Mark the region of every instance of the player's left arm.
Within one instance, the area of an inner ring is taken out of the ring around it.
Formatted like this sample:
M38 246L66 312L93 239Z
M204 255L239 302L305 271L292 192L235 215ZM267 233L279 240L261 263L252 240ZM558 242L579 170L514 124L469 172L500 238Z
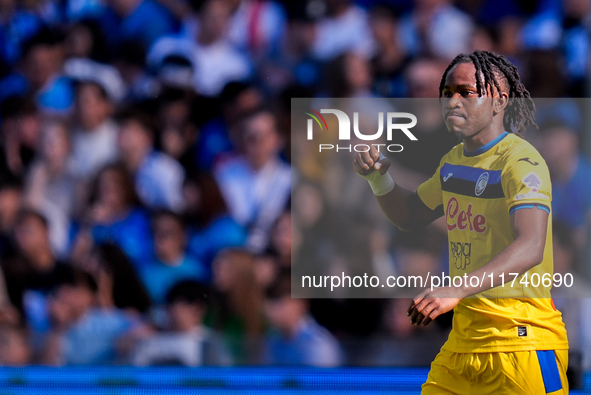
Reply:
M470 273L470 277L487 278L480 286L472 287L468 282L461 287L441 287L433 290L427 289L414 298L408 311L412 323L426 325L440 315L453 309L462 299L497 286L502 285L503 279L510 278L509 273L517 273L522 274L542 262L543 259L549 213L535 206L531 208L526 208L514 211L511 215L511 222L513 233L515 237L514 241L510 244L484 266Z
M461 299L500 285L510 277L509 273L523 274L543 261L551 200L551 184L547 167L540 155L533 151L530 157L521 158L522 154L512 159L502 177L503 186L510 217L513 241L484 266L470 273L470 277L488 278L476 287L470 286L469 282L461 287L443 287L432 290L427 289L413 299L408 311L412 323L426 325L438 316L453 309Z

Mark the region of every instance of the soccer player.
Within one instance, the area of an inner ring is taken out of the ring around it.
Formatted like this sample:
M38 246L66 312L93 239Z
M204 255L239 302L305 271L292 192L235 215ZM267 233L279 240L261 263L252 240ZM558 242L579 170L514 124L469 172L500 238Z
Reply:
M551 186L548 169L542 157L520 134L530 125L534 125L535 105L521 81L516 67L504 57L484 50L457 56L446 69L439 88L443 116L448 129L463 141L443 157L434 176L412 193L396 184L387 171L391 162L376 150L358 154L353 162L355 171L367 179L383 211L393 224L407 232L420 228L445 214L450 246L450 277L469 275L488 279L476 287L463 283L461 287L448 286L425 290L414 298L408 311L412 324L427 325L439 315L454 309L453 329L433 363L421 394L567 394L568 341L560 312L555 309L548 288L519 284L508 288L509 273L552 275Z

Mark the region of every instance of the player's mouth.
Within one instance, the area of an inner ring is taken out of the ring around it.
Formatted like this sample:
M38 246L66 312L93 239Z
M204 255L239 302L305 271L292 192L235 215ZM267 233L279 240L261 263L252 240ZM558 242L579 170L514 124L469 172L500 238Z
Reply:
M465 117L462 113L453 111L451 111L447 113L445 117L446 120L450 118L460 118L464 119Z

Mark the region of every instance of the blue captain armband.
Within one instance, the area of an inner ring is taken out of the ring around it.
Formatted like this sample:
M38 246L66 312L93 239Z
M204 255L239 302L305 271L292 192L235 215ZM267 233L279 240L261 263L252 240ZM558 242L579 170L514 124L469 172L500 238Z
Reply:
M532 204L524 203L526 204L519 204L515 205L510 209L509 213L512 214L517 210L521 209L532 208L536 207L541 210L546 211L549 215L550 213L550 209L548 206L541 204L536 203Z

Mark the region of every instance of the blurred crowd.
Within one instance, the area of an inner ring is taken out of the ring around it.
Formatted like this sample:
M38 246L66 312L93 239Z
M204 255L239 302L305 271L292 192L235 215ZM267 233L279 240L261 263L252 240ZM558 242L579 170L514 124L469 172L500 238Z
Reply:
M368 257L373 267L359 269L385 275L447 266L446 236L437 225L415 235L400 235L374 210L336 219L329 207L340 204L358 208L373 197L361 177L327 175L319 162L292 151L291 97L379 98L384 97L436 98L442 73L455 54L481 49L506 54L517 66L533 97L581 97L588 93L591 2L586 0L357 0L1 0L0 5L0 315L0 365L51 364L216 365L259 364L334 366L339 365L428 365L444 340L450 317L443 317L431 328L412 328L406 318L407 299L291 299L291 250L313 242L311 263L340 258L337 246L362 262ZM540 123L542 132L532 136L548 162L554 183L555 251L558 271L585 270L586 227L591 200L591 164L580 151L585 121L578 111L575 123L568 114L577 105L568 105ZM420 132L426 147L393 157L395 178L411 189L432 175L442 155L456 143L440 127L440 114ZM305 237L323 226L350 226L361 223L359 232L370 235L355 241L311 240ZM590 348L580 314L574 314L577 349ZM299 180L292 196L292 174Z

